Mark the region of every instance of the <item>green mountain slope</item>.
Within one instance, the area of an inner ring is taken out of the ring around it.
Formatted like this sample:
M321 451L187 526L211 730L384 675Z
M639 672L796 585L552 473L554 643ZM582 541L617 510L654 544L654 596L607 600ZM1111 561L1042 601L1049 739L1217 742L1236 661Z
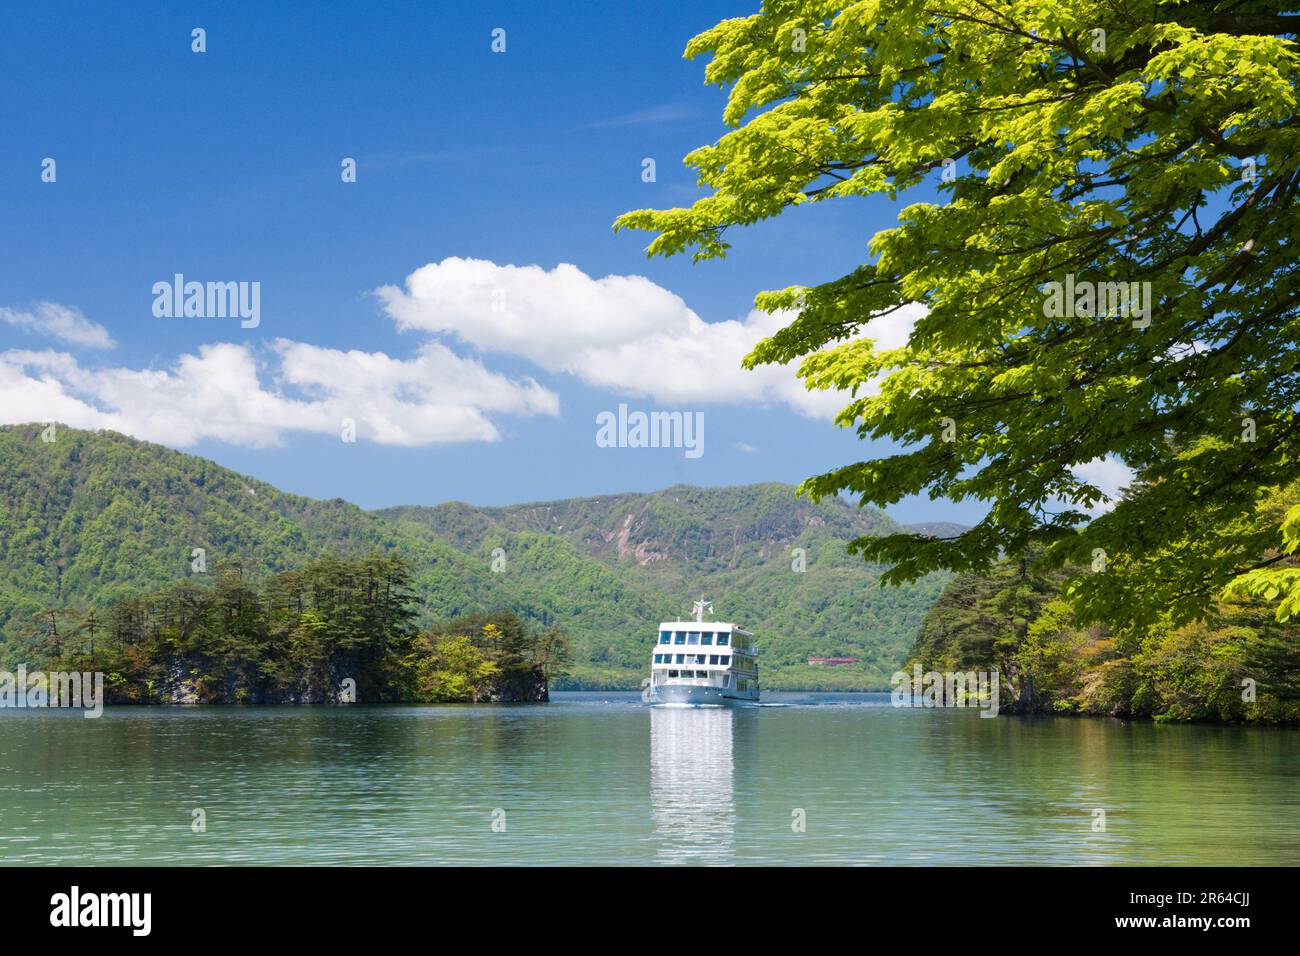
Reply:
M505 577L515 576L512 554L540 536L566 543L571 553L595 559L617 573L627 599L611 621L615 629L593 633L575 628L580 658L592 666L577 672L590 682L600 668L642 666L648 634L656 620L688 615L691 602L702 593L714 600L718 617L740 621L759 632L767 683L816 687L886 685L947 577L939 575L903 588L883 589L878 586L879 571L846 554L845 543L856 536L898 531L898 525L883 514L833 499L816 505L795 496L793 487L774 483L734 488L675 487L649 494L626 494L497 508L476 508L459 503L430 507L398 507L379 512L406 529L422 528L487 561L494 547L506 553ZM563 600L572 591L558 579L529 594L530 598ZM859 657L864 663L841 668L806 665L807 657ZM564 624L574 609L556 608L556 618ZM534 575L545 572L531 565L522 577L541 583Z
M657 621L687 615L692 601L703 594L715 601L717 617L739 621L759 634L767 687L885 687L948 576L938 575L904 588L880 589L877 570L847 555L844 545L852 537L897 529L889 517L836 500L813 505L779 484L709 489L679 486L651 494L625 494L496 508L452 504L368 512L340 500L322 501L291 495L200 458L115 434L59 428L55 443L41 442L39 425L0 427L0 634L11 633L31 614L46 607L104 605L123 595L190 577L193 549L204 548L209 572L224 560L241 559L266 572L287 570L328 554L396 553L409 561L427 623L465 613L509 608L540 624L557 623L573 636L576 654L575 679L587 686L636 686L645 673ZM864 663L838 668L808 666L808 656L857 656Z

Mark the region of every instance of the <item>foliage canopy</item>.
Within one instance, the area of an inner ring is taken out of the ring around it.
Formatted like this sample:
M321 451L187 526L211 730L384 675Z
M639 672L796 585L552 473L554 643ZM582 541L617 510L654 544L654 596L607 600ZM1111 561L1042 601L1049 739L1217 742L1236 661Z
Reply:
M1042 548L1049 567L1091 566L1097 552L1108 556L1107 573L1079 575L1070 594L1083 617L1141 628L1170 613L1177 619L1201 618L1225 584L1264 565L1286 563L1275 496L1300 478L1300 308L1295 205L1300 182L1300 119L1296 116L1297 18L1278 2L1136 0L925 0L767 0L757 15L724 21L689 41L687 58L710 56L705 79L730 90L724 118L732 131L685 157L709 193L688 208L630 211L615 226L655 232L650 255L724 256L727 233L805 203L918 196L899 211L898 224L871 237L869 262L829 281L760 293L758 307L789 312L789 324L752 350L746 365L796 362L809 388L847 391L838 423L865 438L891 439L901 451L810 478L801 487L815 498L848 492L879 506L916 493L989 503L981 523L947 540L898 533L854 542L864 557L893 565L889 581L908 580L938 568L986 572L1001 555ZM1050 282L1097 290L1113 282L1133 291L1129 310L1080 307L1075 318L1049 307ZM1089 522L1105 495L1080 467L1107 458L1130 467L1136 479L1112 509ZM919 312L905 347L880 350L866 323L905 308ZM1300 573L1275 567L1241 585L1261 594L1300 594ZM1178 574L1152 574L1152 563L1173 561Z

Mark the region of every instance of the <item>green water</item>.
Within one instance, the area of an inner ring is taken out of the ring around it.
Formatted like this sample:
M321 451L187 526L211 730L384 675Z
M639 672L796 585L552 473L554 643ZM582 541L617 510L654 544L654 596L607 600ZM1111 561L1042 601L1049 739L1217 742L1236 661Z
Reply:
M647 708L632 694L559 694L551 705L375 708L117 708L92 721L68 712L0 711L0 859L7 864L518 864L522 863L1097 864L1300 864L1300 734L1287 730L1172 726L1079 719L980 719L974 711L894 709L885 695L765 695L771 706L732 711ZM204 810L206 831L193 832L194 809Z

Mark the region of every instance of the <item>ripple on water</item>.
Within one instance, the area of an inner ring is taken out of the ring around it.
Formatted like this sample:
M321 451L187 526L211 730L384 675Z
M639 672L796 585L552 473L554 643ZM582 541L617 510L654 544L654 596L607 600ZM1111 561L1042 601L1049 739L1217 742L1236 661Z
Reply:
M116 708L94 722L54 712L6 713L0 738L0 855L6 864L360 864L640 863L977 864L1300 863L1300 739L1294 731L1155 725L1079 719L981 719L973 712L892 708L887 695L769 694L760 708L647 708L636 694L557 694L551 705L357 708ZM205 813L206 830L192 828L194 810Z

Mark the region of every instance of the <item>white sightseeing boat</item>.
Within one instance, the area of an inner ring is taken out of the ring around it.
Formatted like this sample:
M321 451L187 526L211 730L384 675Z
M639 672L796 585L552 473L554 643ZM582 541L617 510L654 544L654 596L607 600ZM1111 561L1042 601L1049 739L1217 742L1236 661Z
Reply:
M731 623L705 621L706 614L713 604L702 599L694 604L695 621L668 621L660 624L652 662L652 673L646 696L654 704L709 705L729 705L758 702L760 690L756 654L751 633Z

